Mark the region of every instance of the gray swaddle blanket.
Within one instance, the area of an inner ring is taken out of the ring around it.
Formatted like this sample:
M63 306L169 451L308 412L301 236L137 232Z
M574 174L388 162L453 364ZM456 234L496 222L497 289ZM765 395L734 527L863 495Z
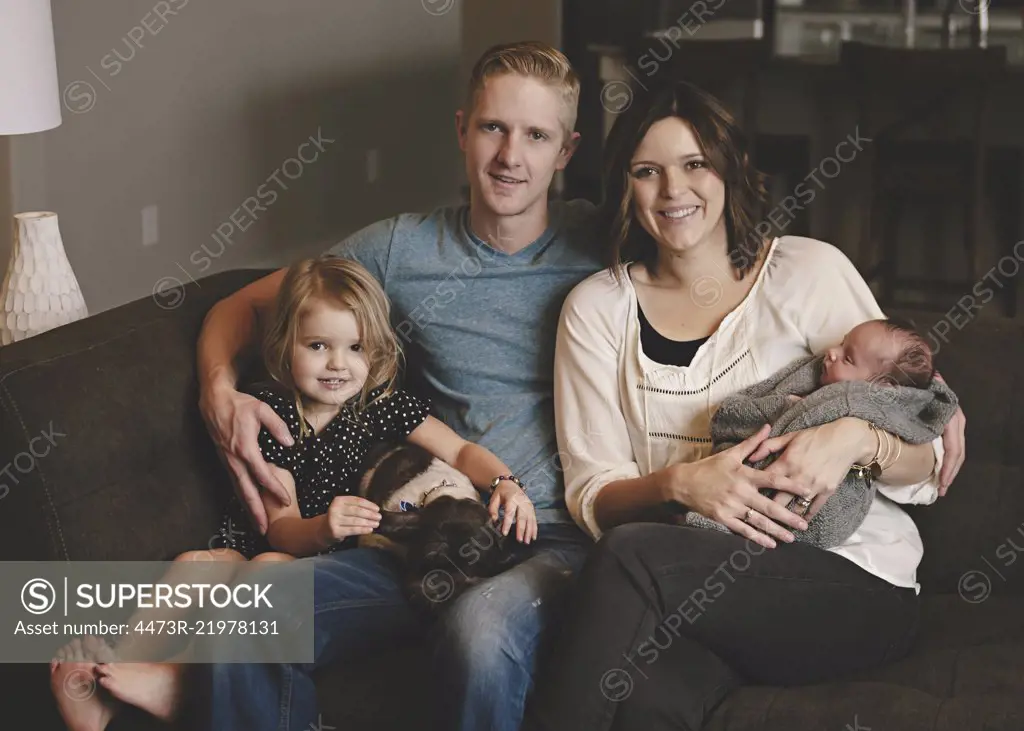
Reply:
M797 361L765 380L725 400L712 418L711 429L714 453L727 449L754 434L766 423L772 423L771 437L825 424L843 417L861 418L911 444L927 443L938 437L957 409L957 397L945 384L935 379L928 390L860 381L847 381L819 387L824 356L811 356ZM840 545L857 529L867 515L876 490L869 479L852 470L810 522L806 531L793 531L796 541L826 548ZM685 524L728 531L724 525L691 511L685 517ZM776 459L772 456L751 465L761 470ZM787 395L802 396L802 401L792 404ZM761 490L770 497L773 491Z

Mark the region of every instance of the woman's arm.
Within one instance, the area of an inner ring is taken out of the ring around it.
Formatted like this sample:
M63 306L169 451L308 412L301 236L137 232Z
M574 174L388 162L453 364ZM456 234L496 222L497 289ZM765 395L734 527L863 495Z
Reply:
M878 455L885 464L877 484L879 491L895 502L907 504L931 504L941 494L939 476L943 468L944 450L942 436L927 443L914 445L904 442L898 437L888 433L889 443L878 441L883 435L876 435L867 423L854 418L855 428L871 433L861 441L868 446L855 463L867 464Z
M408 441L421 447L466 475L479 490L489 489L494 478L513 474L511 469L492 452L479 445L464 439L438 419L429 416L407 436ZM534 507L523 491L513 482L505 480L500 482L493 495L489 507L492 519L498 520L499 510L504 505L504 519L501 529L503 535L507 535L513 524L517 525L517 540L526 543L532 542L537 536L537 525Z
M587 280L572 291L564 302L557 331L554 365L554 394L556 434L560 462L564 469L565 497L568 510L580 527L596 538L615 525L633 520L648 508L666 502L662 496L663 474L642 476L634 455L628 427L621 408L618 390L619 371L617 356L623 333L613 331L600 297L590 294L595 280Z
M743 444L696 463L672 465L643 476L634 455L628 427L618 397L619 372L617 358L621 337L608 322L601 296L590 300L585 287L574 289L563 306L556 343L554 385L557 434L560 458L564 469L566 504L577 523L595 538L616 525L643 519L649 509L670 502L679 503L724 523L737 532L770 547L774 545L768 533L786 541L793 537L768 517L796 528L807 527L799 517L759 494L758 487L788 488L802 495L788 480L769 477L742 464L743 450L750 450L768 434L765 429ZM758 511L751 525L741 520L749 507Z
M853 464L867 464L875 457L878 442L868 423L857 418L845 417L830 423L765 440L751 456L751 460L757 461L781 450L780 458L764 469L766 473L789 478L808 487L815 499L806 515L808 519L813 518L831 495L835 493ZM931 502L930 495L937 495L939 454L933 443L913 445L903 443L899 451L899 457L884 469L878 483L880 492L899 502ZM781 494L775 497L778 504L789 503L790 496Z
M596 494L592 510L593 518L600 531L606 531L618 525L641 521L647 516L652 508L656 508L670 502L670 470L660 470L642 477L629 479L615 480L603 486Z
M839 342L848 331L861 322L885 317L868 286L848 258L835 247L827 246L825 252L827 261L819 263L807 276L814 276L814 285L818 294L815 305L804 308L803 329L807 334L809 350L814 353L820 353L827 347ZM883 481L890 485L916 486L919 490L936 487L938 497L945 494L964 462L966 450L965 435L966 419L960 406L943 431L940 444L932 444L937 474L932 478L922 466L928 464L928 450L916 445L892 475L887 471Z
M793 308L795 327L805 337L809 352L818 353L841 341L844 334L863 321L885 318L869 288L846 255L832 245L820 244L807 252L808 259L800 273L804 280L787 289L790 295L786 305ZM841 419L836 422L767 440L751 459L758 460L783 449L781 456L765 470L807 484L821 499L807 515L812 516L827 497L833 493L853 463L863 464L873 458L877 444L866 423L857 419ZM931 480L938 486L935 467L941 452L932 445L904 445L900 459L885 472L881 482L924 489ZM956 442L947 432L957 429L962 420L954 419L944 433L944 442ZM953 455L947 449L947 458Z

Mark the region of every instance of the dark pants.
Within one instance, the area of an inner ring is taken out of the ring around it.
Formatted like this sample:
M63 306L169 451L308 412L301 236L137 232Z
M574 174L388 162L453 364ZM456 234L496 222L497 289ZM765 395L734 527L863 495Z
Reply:
M654 524L631 524L614 529L602 538L583 569L550 661L541 671L528 706L524 731L698 729L729 692L742 683L784 685L819 682L895 660L908 652L917 627L918 599L913 589L896 588L838 555L803 544L783 544L768 550L735 535L697 528Z

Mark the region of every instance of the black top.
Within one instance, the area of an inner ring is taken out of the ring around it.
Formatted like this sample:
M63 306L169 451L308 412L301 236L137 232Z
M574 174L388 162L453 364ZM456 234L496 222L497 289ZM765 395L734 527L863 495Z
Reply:
M370 448L381 441L402 440L425 420L429 411L429 403L400 389L384 399L375 400L384 390L379 387L369 395L370 404L358 415L348 403L317 435L307 421L307 437L300 438L299 417L293 396L280 390L264 389L253 393L256 397L270 405L285 422L296 443L291 447L282 446L264 427L260 431L259 444L264 460L291 472L294 481L301 518L310 518L326 513L334 497L353 493L354 479ZM239 500L235 497L219 531L220 545L235 549L249 558L258 553L274 550L257 530L252 529ZM356 545L355 536L333 545L326 553Z
M700 347L709 339L708 337L685 341L677 341L664 337L650 324L638 302L637 303L639 318L642 350L647 357L659 364L684 367L689 366Z

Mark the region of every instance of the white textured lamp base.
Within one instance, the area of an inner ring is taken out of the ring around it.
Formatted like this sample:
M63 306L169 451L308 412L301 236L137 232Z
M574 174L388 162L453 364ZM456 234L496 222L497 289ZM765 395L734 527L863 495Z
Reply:
M11 257L0 293L0 346L7 345L89 315L76 278L66 255L59 230L57 214L50 212L32 212L15 215L14 220L14 237Z

